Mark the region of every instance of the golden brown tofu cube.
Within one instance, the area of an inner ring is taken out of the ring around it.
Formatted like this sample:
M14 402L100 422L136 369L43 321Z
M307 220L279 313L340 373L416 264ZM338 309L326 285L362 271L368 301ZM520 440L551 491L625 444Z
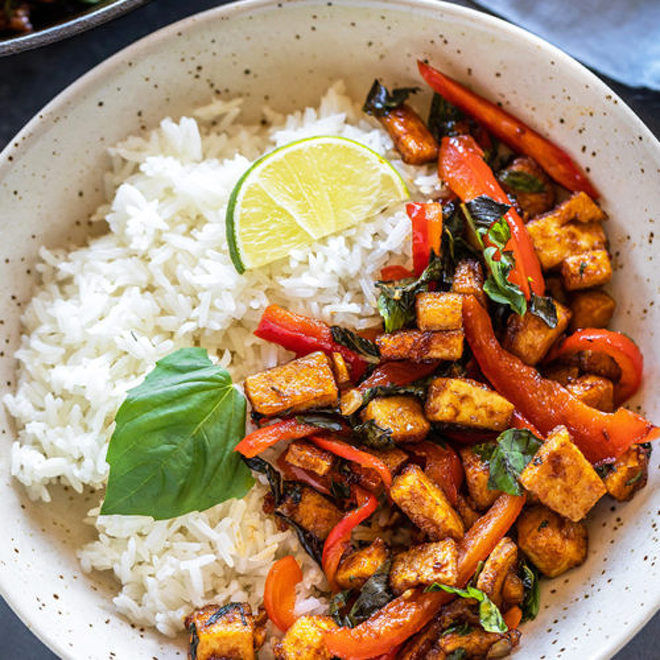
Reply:
M295 488L288 491L283 501L279 506L277 511L307 530L320 540L325 540L330 532L343 517L343 513L330 501L310 487L297 484Z
M573 443L566 428L561 426L554 429L521 474L520 481L527 490L535 494L544 505L575 522L581 520L605 493L606 489L592 465Z
M572 381L579 377L579 367L576 365L564 365L555 363L544 370L544 377L548 379L556 381L565 386Z
M609 324L615 311L616 303L613 298L603 291L599 290L585 291L576 293L573 297L570 306L573 314L570 325L571 332L581 328L606 328Z
M210 604L190 614L185 620L185 625L190 634L189 655L190 660L214 660L218 658L226 658L230 660L253 660L256 656L255 651L263 641L263 634L257 634L254 616L248 603L230 603L221 607L214 604Z
M373 420L376 425L382 429L391 431L391 439L397 443L416 442L424 439L430 430L430 425L424 414L421 404L414 396L398 396L378 397L370 401L362 413L362 421Z
M503 347L508 351L516 355L527 364L532 366L540 362L555 342L565 331L570 320L571 313L568 308L555 301L557 313L557 325L553 328L547 325L544 320L533 314L529 310L522 316L515 314L510 315L507 324L507 328L503 343Z
M570 569L583 563L587 556L588 539L586 526L582 522L576 523L562 517L542 505L536 505L523 511L517 520L518 542L519 547L537 568L548 577L555 577Z
M475 259L470 259L460 260L456 266L452 283L452 292L468 295L474 295L478 299L482 306L487 307L487 300L483 288L485 281L483 269L479 261Z
M417 113L407 103L391 110L386 114L377 117L393 140L395 147L401 155L403 161L408 164L419 165L435 161L438 156L438 143Z
M561 267L561 276L565 288L569 291L584 289L602 285L610 281L612 276L612 266L607 250L600 249L566 257L563 261Z
M351 379L348 367L342 355L337 352L332 352L332 363L335 380L340 390L342 390L351 385Z
M605 217L601 209L584 193L577 193L551 211L531 221L526 225L543 269L547 270L556 267L568 256L591 250L606 248L607 239L600 223Z
M445 292L424 292L417 295L416 300L416 315L418 328L423 331L435 331L458 330L462 328L462 306L463 296L457 293Z
M503 586L507 577L513 569L517 562L518 556L518 550L516 544L507 537L503 537L493 550L485 562L477 580L476 587L488 595L491 600L500 608L503 601Z
M614 390L613 383L609 380L600 376L590 375L584 375L573 380L565 385L566 389L586 404L592 407L605 412L612 412L614 409Z
M560 277L555 275L551 275L545 278L546 288L546 294L562 304L567 305L569 301L566 293L562 285Z
M579 367L582 372L599 376L606 378L614 382L618 382L622 374L621 369L615 360L607 354L593 351L580 351L577 355L577 362Z
M333 373L330 359L323 353L319 351L294 360L286 364L256 374L245 379L245 392L254 410L259 413L268 416L278 415L287 412L297 412L317 407L332 406L336 404L338 399L338 390Z
M365 582L376 573L379 568L389 558L389 550L384 541L380 538L376 538L371 544L350 554L342 560L337 570L335 578L338 585L343 589L361 589Z
M291 443L287 449L284 460L294 466L313 472L319 476L323 476L329 473L332 469L336 460L332 453L322 449L311 443L303 440L296 440Z
M480 516L472 502L458 493L456 508L463 522L465 530L468 530L476 521Z
M502 602L508 606L519 605L524 601L525 591L524 585L522 581L512 569L507 575L502 586Z
M363 405L363 397L359 390L354 388L343 391L340 398L340 411L343 416L349 416L356 412Z
M647 484L650 452L650 446L642 445L633 445L617 459L605 476L604 481L607 491L611 496L620 501L630 500L637 491Z
M505 633L499 633L487 632L481 629L474 629L467 633L451 632L439 638L437 645L445 654L445 658L453 653L463 649L465 653L465 658L494 658L507 656L519 643L521 635L520 631L513 629L509 630ZM490 649L497 643L497 654L491 654Z
M331 617L327 616L300 616L288 630L282 640L273 644L273 649L276 660L331 660L332 656L326 648L324 642L325 634L339 627Z
M444 378L440 377L433 380L429 388L425 409L426 416L430 421L457 424L469 427L496 430L506 430L515 406L479 382L467 379Z
M441 541L418 545L396 555L393 560L389 577L391 587L394 594L399 595L408 589L419 586L428 586L436 582L451 586L456 584L458 576L458 548L454 539L449 538Z
M399 470L408 460L409 456L406 452L399 448L377 449L373 449L366 447L362 447L361 450L371 454L380 459L386 466L392 474L396 474Z
M549 178L534 160L528 157L518 157L502 171L498 175L501 184L507 194L514 196L525 218L530 218L550 210L555 202L555 189Z
M390 491L390 497L403 511L410 518L414 524L427 534L431 540L439 540L449 537L456 539L462 538L464 531L463 523L458 514L452 507L441 489L432 482L418 465L408 465L401 473L394 478Z
M379 335L375 340L383 360L408 360L416 362L422 362L432 360L441 360L454 361L461 358L463 351L464 334L462 330L458 330L434 332L424 332L417 330L403 330L397 332Z
M488 464L480 458L476 452L470 447L464 447L459 450L463 465L467 487L471 500L476 508L483 511L491 506L498 496L502 494L500 490L491 490L488 488L489 470Z

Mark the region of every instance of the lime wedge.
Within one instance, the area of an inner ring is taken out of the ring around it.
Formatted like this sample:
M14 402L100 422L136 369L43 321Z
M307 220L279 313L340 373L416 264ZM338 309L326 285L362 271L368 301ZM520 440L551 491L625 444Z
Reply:
M390 205L408 199L408 190L403 180L391 164L372 150L354 140L324 135L293 142L271 152L260 159L242 176L231 193L226 216L226 229L231 258L238 272L265 265L289 254L292 249L306 246L321 238L373 217Z

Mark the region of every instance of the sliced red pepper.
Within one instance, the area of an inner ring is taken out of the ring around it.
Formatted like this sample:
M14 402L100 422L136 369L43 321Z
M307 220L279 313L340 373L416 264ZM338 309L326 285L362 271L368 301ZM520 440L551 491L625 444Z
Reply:
M415 277L419 277L429 265L431 250L439 256L441 242L443 217L441 204L436 202L424 203L411 202L406 205L406 211L412 223L412 238L413 268Z
M343 627L329 632L325 638L325 644L330 653L340 658L363 660L387 653L391 648L400 644L423 628L444 604L452 600L453 596L443 591L425 593L418 589L406 592L389 603L366 621L352 628ZM515 496L504 494L498 498L487 512L479 518L466 534L459 546L459 574L458 585L462 587L470 580L480 561L485 560L515 521L525 503L525 496Z
M327 477L322 477L310 471L288 463L285 459L286 452L283 452L276 461L281 473L285 480L296 481L304 483L310 486L319 492L331 496L330 483Z
M352 489L357 502L357 507L353 510L348 512L331 531L325 542L322 557L322 566L327 579L332 589L336 590L335 576L342 556L349 545L352 531L355 527L363 522L376 510L377 500L375 496L367 491L357 486L353 486Z
M414 456L422 456L425 460L424 471L430 479L440 486L450 502L454 507L457 503L458 492L464 479L464 472L461 460L456 451L448 446L443 446L427 441L410 444L407 448Z
M300 423L293 419L287 419L267 426L262 427L249 434L238 443L234 450L240 453L247 458L251 458L261 453L269 447L283 440L293 440L303 438L319 432L318 427L312 425Z
M267 576L264 589L264 606L269 618L282 632L286 632L296 620L294 613L295 603L295 587L303 578L301 568L293 556L289 555L282 558L274 563Z
M463 320L466 339L485 376L499 393L507 399L545 435L558 425L566 426L577 446L592 463L615 460L633 444L645 442L657 437L659 429L641 416L621 407L614 413L604 413L583 403L557 382L545 379L536 370L502 348L494 335L492 324L487 312L473 296L465 296L463 303Z
M432 373L437 368L438 362L420 363L415 363L407 361L394 361L380 364L376 368L357 388L362 394L374 387L390 386L394 385L399 386L407 385L424 378Z
M451 103L474 118L499 139L515 151L531 157L557 182L571 191L583 191L595 200L600 194L580 168L565 151L532 129L520 120L498 106L464 87L457 82L423 62L418 61L419 71L429 86Z
M543 439L543 437L539 430L523 415L518 410L514 410L511 420L511 427L519 429L527 429L539 439Z
M350 366L353 379L357 380L362 376L366 368L367 364L359 355L334 341L330 327L323 322L303 315L291 312L277 305L270 305L265 309L258 326L254 333L257 337L277 344L295 353L300 357L319 350L325 352L329 357L334 352L338 352Z
M603 353L614 359L621 370L621 377L614 390L615 402L619 405L635 394L641 385L643 368L643 356L636 344L628 337L618 332L605 329L585 329L577 331L567 338L552 351L549 360L563 357L584 350L588 350Z
M381 271L380 279L387 282L400 280L408 278L414 277L414 272L400 265L385 266Z
M309 439L319 447L340 457L376 471L387 489L391 487L392 479L391 472L383 462L375 456L367 452L358 449L352 445L337 439L326 437L313 436Z
M497 432L465 428L459 429L445 429L442 431L442 435L448 438L453 442L463 445L469 446L494 441L498 434Z
M445 137L442 141L438 166L440 176L463 202L468 202L484 194L499 203L510 204L509 199L502 189L491 169L483 158L483 152L472 137L467 135L452 137ZM540 297L544 294L545 286L540 264L531 239L523 221L513 207L504 215L511 230L511 237L505 248L513 252L515 264L509 275L509 280L520 287L528 300L530 296L530 290Z

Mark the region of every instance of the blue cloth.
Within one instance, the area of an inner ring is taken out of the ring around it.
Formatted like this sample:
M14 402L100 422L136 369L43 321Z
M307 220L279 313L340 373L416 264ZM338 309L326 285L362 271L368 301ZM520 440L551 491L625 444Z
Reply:
M546 39L590 67L611 78L633 87L646 87L660 91L660 0L476 0L484 7Z

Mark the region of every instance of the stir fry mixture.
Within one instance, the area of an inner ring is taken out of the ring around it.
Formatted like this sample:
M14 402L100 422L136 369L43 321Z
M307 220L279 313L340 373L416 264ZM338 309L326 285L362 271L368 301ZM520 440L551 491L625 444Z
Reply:
M8 35L25 34L30 33L37 29L50 25L81 11L87 6L96 4L99 0L6 0L0 8L0 36L4 33Z
M266 476L270 487L263 511L295 530L304 549L322 566L331 598L327 614L295 617L296 584L302 579L301 568L291 555L274 563L266 582L263 608L254 613L247 603L210 604L187 617L191 659L254 658L264 641L267 618L285 634L272 642L275 656L281 660L347 658L451 659L504 657L520 643L522 625L539 611L539 577L554 578L587 560L588 538L585 518L604 495L626 501L646 484L651 445L659 430L640 415L621 406L640 388L643 358L631 338L607 328L617 304L601 287L613 277L598 193L566 153L509 114L420 61L420 74L436 93L427 123L405 102L414 89L389 90L376 81L363 108L385 127L405 163L436 163L446 194L440 199L406 206L412 224L413 264L388 266L376 283L382 327L362 334L271 306L264 313L255 334L294 352L295 360L246 378L245 389L256 428L235 446L252 472Z

